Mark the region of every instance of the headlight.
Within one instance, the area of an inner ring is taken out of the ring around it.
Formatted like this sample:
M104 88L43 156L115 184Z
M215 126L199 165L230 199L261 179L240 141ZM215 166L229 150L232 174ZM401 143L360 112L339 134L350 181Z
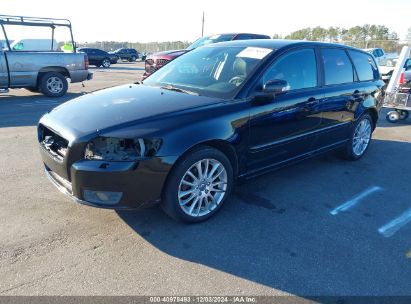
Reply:
M92 160L117 161L134 161L149 156L153 156L161 146L161 140L157 139L144 139L140 138L136 139L126 139L107 137L98 137L88 143L85 149L84 158Z

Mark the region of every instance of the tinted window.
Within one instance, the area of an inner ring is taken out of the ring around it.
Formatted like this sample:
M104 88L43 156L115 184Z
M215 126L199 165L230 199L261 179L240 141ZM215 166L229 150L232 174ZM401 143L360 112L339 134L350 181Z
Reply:
M256 39L256 36L255 35L247 34L242 34L237 36L236 35L235 40L243 40L252 39Z
M361 52L355 51L349 51L349 53L353 62L358 75L359 80L362 81L377 79L379 77L377 68L375 65L373 58L369 55Z
M332 49L334 48L327 49L325 47L322 51L322 58L324 66L325 78L325 85L341 84L346 83L353 82L353 70L352 65L345 51L341 49Z
M301 50L292 51L284 55L274 62L274 63L265 73L263 77L263 84L269 80L280 79L287 81L291 90L314 87L317 86L317 72L315 54L314 49L299 49Z

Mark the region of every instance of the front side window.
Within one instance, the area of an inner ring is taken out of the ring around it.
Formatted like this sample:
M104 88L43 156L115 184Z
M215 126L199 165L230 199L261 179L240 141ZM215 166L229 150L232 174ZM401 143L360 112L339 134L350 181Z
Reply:
M370 55L357 51L348 50L349 54L353 62L357 72L359 80L362 81L377 79L379 78L378 70L375 64L374 60Z
M330 85L341 84L353 82L353 68L349 58L346 53L344 49L330 48L323 48L321 51L324 68L325 78L325 84Z
M284 55L274 62L268 69L263 76L263 84L270 80L278 79L287 81L291 91L293 90L316 87L317 85L317 69L315 53L313 49L298 49L290 52Z
M201 95L223 98L232 98L239 90L263 59L270 54L273 50L268 48L246 47L214 47L199 48L189 52L175 59L151 75L144 81L144 85L163 87L170 86L191 91Z

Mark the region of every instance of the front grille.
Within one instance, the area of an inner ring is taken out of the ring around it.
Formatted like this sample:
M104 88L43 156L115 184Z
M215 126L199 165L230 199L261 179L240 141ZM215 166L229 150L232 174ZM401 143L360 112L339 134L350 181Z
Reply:
M170 60L166 59L157 59L156 63L157 67L163 66L167 64Z
M57 134L51 130L40 124L39 129L39 141L42 147L46 150L54 157L61 161L65 158L68 148L68 141Z

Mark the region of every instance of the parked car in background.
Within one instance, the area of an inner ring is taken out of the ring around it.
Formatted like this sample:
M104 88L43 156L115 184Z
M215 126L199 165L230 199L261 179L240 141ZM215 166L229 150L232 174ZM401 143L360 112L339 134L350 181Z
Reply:
M74 83L92 79L93 75L88 69L89 62L86 54L73 52L67 53L53 50L59 46L56 42L51 39L18 39L13 41L13 43L6 39L4 49L0 51L0 92L7 92L9 88L24 88L34 92L40 92L49 97L58 97L62 96L67 92L68 86L68 82ZM48 29L53 29L59 27L64 27L69 29L72 38L71 21L63 19L41 18L32 17L12 16L0 15L0 24L5 25L39 27L44 27ZM54 36L50 30L50 36ZM3 30L6 35L5 26Z
M143 79L147 78L147 77L160 68L174 59L189 51L204 45L221 42L235 40L263 39L270 39L271 37L267 35L256 34L246 33L229 33L225 34L220 34L201 37L185 49L181 50L173 50L155 53L149 56L145 60L145 72L143 75Z
M380 65L378 66L381 74L382 79L386 82L390 82L388 81L390 80L398 60L397 58L395 59L387 59L387 60L384 65ZM406 82L411 80L411 58L410 58L406 60L403 69L404 67L404 81L407 81Z
M381 106L383 85L374 58L369 54L357 49L340 45L315 42L283 40L250 40L224 42L195 49L171 62L141 83L131 84L94 92L75 99L56 108L42 117L38 126L38 140L46 175L58 189L78 202L98 207L120 209L141 208L160 203L165 212L174 219L190 222L203 221L214 215L228 198L236 180L249 178L328 151L337 150L348 160L357 160L364 156L369 146Z
M118 59L117 55L110 54L106 51L94 48L78 48L77 51L86 53L88 56L90 65L94 65L98 67L102 66L105 68L109 68L111 64L113 64L117 63Z
M135 62L140 57L138 51L132 48L120 48L115 51L111 52L109 52L110 54L115 55L120 59L122 60L126 60L130 62Z

